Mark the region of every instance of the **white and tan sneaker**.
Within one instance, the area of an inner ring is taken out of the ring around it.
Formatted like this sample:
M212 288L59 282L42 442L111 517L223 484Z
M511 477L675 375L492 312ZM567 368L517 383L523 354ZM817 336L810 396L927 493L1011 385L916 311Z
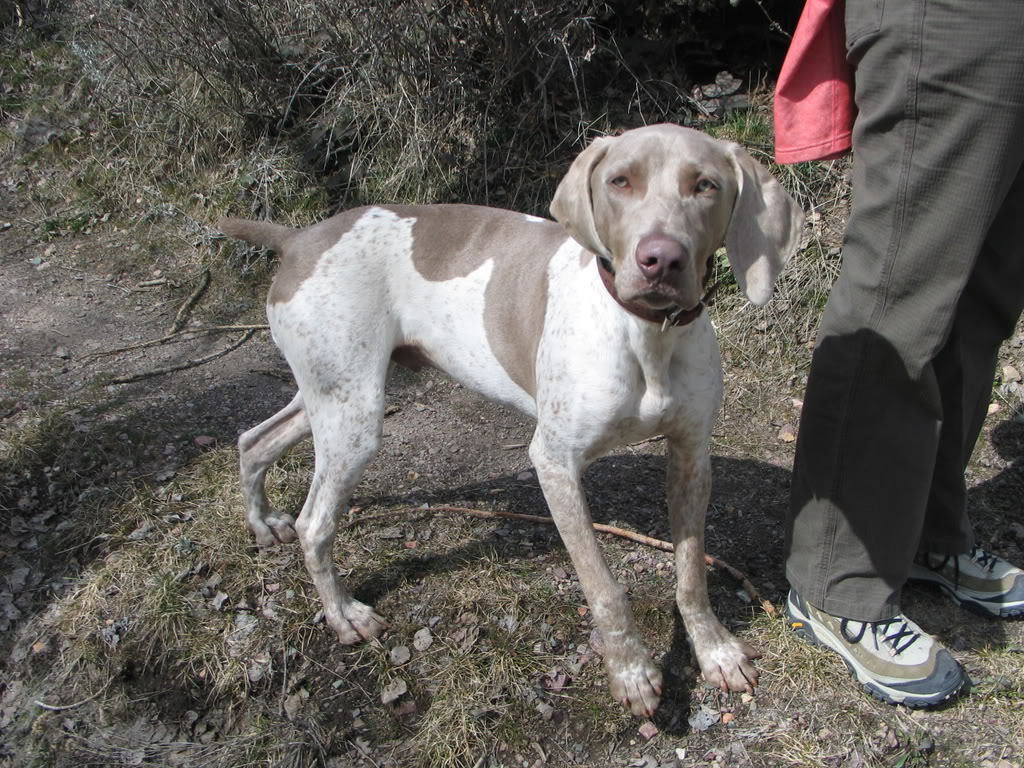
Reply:
M869 693L886 702L920 708L938 705L952 698L968 685L969 681L963 668L941 644L905 616L899 615L884 621L864 622L832 616L802 600L794 590L790 590L786 610L792 628L809 641L829 648L839 654L853 675Z
M1024 571L995 555L976 547L970 553L948 556L936 555L925 553L916 558L911 570L910 579L937 585L953 599L967 609L985 616L1007 618L1024 617Z

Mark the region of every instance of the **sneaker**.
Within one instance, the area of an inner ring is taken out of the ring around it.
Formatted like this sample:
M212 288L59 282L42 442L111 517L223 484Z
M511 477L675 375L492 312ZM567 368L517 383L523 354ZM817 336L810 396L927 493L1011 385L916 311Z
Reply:
M853 675L869 693L886 702L916 708L935 706L953 697L969 682L964 670L945 648L904 615L877 622L864 622L832 616L806 603L794 590L790 590L786 610L792 628L809 641L830 648L839 654Z
M1024 571L983 549L975 547L970 553L950 556L942 556L925 553L916 558L911 570L909 579L938 585L954 600L970 611L990 617L1024 617Z

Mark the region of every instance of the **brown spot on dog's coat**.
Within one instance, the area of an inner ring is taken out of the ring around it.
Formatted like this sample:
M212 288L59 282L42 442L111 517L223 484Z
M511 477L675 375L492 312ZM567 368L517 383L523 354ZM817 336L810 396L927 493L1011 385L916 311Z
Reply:
M258 221L230 218L222 218L217 225L223 233L279 253L280 264L268 293L267 304L284 303L290 301L298 289L312 274L323 253L338 242L365 212L368 208L359 208L344 212L304 229L295 229L267 221Z
M551 258L569 236L560 225L546 220L528 219L522 214L466 205L438 205L426 207L387 206L397 215L416 219L413 228L413 263L418 273L429 281L443 281L469 275L490 259L495 265L484 295L484 326L492 352L513 381L531 395L536 393L535 374L536 354L543 328L547 301L547 269Z
M323 253L337 243L354 225L367 209L359 208L338 214L320 223L298 231L286 244L281 255L281 263L268 293L268 304L284 303L290 301L298 289L313 273Z

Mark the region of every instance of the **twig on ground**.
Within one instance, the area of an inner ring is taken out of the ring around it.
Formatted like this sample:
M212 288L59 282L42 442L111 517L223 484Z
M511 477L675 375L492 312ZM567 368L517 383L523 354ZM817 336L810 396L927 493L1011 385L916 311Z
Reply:
M199 283L195 289L181 306L178 311L174 320L168 332L169 335L180 331L192 309L201 297L209 285L211 277L209 269L204 269L199 278Z
M48 704L39 700L35 700L34 704L44 710L58 712L70 710L83 705L95 699L103 693L108 687L113 678L111 678L95 692L86 698L74 703L66 705L54 705Z
M144 291L149 288L165 285L168 281L164 278L159 278L140 282L131 290L136 291Z
M120 354L163 344L178 338L193 335L222 332L268 330L270 325L264 324L242 324L234 325L205 326L182 330L167 334L162 337L123 347L93 353L83 356L83 359L95 358Z
M251 373L263 375L274 378L291 385L296 383L289 369L280 370L268 369L249 369L250 374Z
M455 506L440 505L425 507L405 507L380 513L352 519L342 527L349 528L366 521L412 511L429 512L448 512L459 513L486 519L501 518L512 519L545 524L555 524L551 517L518 513L486 510ZM704 560L707 565L724 570L737 580L752 600L759 604L766 614L773 617L778 614L772 603L762 598L757 590L743 572L715 556L705 553ZM669 542L614 526L598 523L591 523L595 531L619 536L667 552L673 552L673 545Z
M156 369L146 372L118 378L111 380L110 384L126 384L178 371L197 367L220 357L238 348L252 337L258 329L250 328L238 340L226 347L202 358L187 361L181 364Z

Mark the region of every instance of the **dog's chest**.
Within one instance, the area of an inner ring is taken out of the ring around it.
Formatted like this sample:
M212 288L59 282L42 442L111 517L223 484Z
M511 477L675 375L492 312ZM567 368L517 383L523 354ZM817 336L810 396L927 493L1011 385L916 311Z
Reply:
M650 356L638 355L633 363L634 371L627 377L626 404L619 420L623 438L630 441L668 432L703 430L709 421L708 416L716 411L721 391L720 364L713 338L696 329L695 337L671 352Z

